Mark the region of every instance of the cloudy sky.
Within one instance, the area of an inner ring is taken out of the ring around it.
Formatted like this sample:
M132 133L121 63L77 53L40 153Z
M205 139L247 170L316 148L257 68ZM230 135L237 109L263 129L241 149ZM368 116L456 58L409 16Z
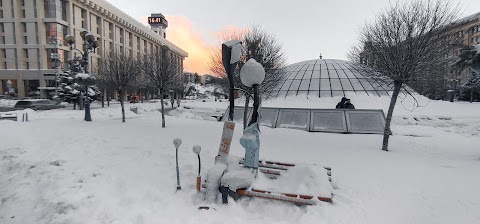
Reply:
M327 59L346 59L347 52L355 42L359 27L367 21L372 20L377 12L389 6L389 0L339 0L333 1L311 0L282 1L276 0L245 0L241 1L209 0L172 0L168 1L150 0L106 0L142 23L147 24L147 17L152 13L161 13L166 16L169 23L167 30L167 39L171 41L189 53L189 57L185 61L185 71L197 72L201 74L209 73L206 66L211 48L220 44L219 36L223 34L242 30L254 25L259 25L269 32L276 35L279 41L283 44L284 50L287 56L288 64L306 60L318 58L320 53ZM463 17L480 11L480 0L458 0Z

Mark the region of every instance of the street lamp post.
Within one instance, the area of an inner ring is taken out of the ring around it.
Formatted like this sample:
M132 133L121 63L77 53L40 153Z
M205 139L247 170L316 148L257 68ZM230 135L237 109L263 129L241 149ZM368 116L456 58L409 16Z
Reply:
M259 152L260 144L259 133L260 133L258 124L259 120L260 100L259 89L259 85L264 81L265 77L265 71L262 65L253 59L249 59L245 65L242 68L240 72L240 78L243 85L253 88L254 101L253 106L253 113L250 121L244 131L244 133L240 140L241 145L245 148L245 157L244 166L249 168L258 169L259 157Z
M55 52L53 53L51 53L51 59L52 59L54 63L55 75L55 97L58 97L58 84L59 62L60 56L58 52L58 40L55 38L54 38L49 42L54 45Z
M82 55L81 62L82 67L85 74L88 74L88 69L89 59L88 57L89 53L95 52L95 50L99 45L99 44L94 35L90 34L87 30L83 30L80 32L83 42L83 52L77 49L72 48L75 41L74 36L70 35L65 36L65 41L70 45L70 49L78 51ZM81 85L85 85L85 96L86 94L85 103L85 121L92 121L90 111L90 103L88 91L89 85L93 85L95 79L93 78L89 80L87 80Z

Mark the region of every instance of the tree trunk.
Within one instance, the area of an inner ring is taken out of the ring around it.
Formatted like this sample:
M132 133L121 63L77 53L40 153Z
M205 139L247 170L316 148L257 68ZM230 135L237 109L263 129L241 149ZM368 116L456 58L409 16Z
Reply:
M160 91L161 104L161 108L162 124L162 128L165 128L165 118L164 105L163 92L163 88L161 88Z
M247 92L245 95L246 100L245 98L245 107L243 119L243 128L244 130L247 126L248 112L248 108L249 104L250 96Z
M141 103L144 103L144 98L143 100L144 96L143 91L140 91L140 97Z
M122 113L122 122L125 122L125 115L124 100L124 96L123 91L120 90L119 92L120 94L120 101Z
M84 102L83 97L84 97L83 92L80 93L79 106L79 110L82 110L83 108L83 100Z
M394 81L394 88L388 111L384 130L383 142L382 146L382 150L387 151L388 151L388 145L390 133L390 127L394 109L398 96L402 86L402 82L398 81Z
M104 108L105 104L105 97L106 93L105 95L106 92L107 91L103 90L101 95L102 103L102 108Z
M474 88L470 89L470 103L473 103L473 89Z
M73 102L73 110L76 110L76 102Z

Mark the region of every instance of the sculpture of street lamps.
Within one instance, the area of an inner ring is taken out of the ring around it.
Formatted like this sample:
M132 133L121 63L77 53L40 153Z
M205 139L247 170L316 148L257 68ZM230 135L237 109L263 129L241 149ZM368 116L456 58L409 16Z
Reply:
M71 35L65 35L65 41L70 45L70 49L78 51L82 56L81 60L81 64L83 68L83 72L88 75L88 69L89 59L88 57L89 53L95 52L95 49L98 48L99 44L94 35L90 34L87 30L83 30L79 33L83 41L83 52L77 49L72 48L75 42L75 38ZM81 78L82 82L78 84L86 86L85 87L86 98L85 99L85 121L92 121L90 111L90 102L88 94L88 90L89 86L95 84L95 77L88 79L89 76L85 76L86 79Z
M259 126L258 124L259 120L260 100L259 89L259 85L264 81L265 77L265 71L262 65L252 58L248 60L242 68L240 72L240 78L243 85L253 88L254 101L253 106L253 113L251 119L240 140L241 145L245 148L245 157L244 166L250 168L257 169L259 161L259 150L260 144L259 133Z

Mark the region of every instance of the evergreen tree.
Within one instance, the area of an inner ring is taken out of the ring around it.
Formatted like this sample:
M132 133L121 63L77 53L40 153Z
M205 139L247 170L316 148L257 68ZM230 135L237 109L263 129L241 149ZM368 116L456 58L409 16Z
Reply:
M478 73L472 72L465 82L462 86L462 88L468 91L470 96L470 98L469 96L471 104L473 102L474 98L479 99L480 91L480 74Z
M79 79L75 76L83 71L81 64L81 60L77 58L67 62L67 69L63 71L63 73L59 75L57 80L58 84L58 97L61 101L74 104L74 108L75 110L75 105L79 105L81 93L82 91L85 92L85 88L79 85ZM95 100L100 96L100 92L96 86L89 86L88 93L89 98L91 102Z

